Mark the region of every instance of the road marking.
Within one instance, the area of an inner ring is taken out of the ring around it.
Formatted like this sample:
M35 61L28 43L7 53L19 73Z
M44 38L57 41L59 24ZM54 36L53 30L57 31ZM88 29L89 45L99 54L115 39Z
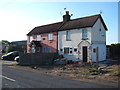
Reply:
M9 80L14 82L15 80L2 75L0 75L2 77Z

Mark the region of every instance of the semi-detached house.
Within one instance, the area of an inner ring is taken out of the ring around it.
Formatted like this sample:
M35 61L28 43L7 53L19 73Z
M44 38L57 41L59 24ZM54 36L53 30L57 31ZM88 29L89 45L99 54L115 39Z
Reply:
M106 58L106 34L107 28L100 14L89 16L84 17L75 19L70 19L71 16L70 16L68 11L66 11L66 13L63 17L63 21L46 25L36 27L27 34L27 52L30 53L41 53L54 52L58 53L66 58L71 59L79 59L84 61L82 62L92 62L105 60Z

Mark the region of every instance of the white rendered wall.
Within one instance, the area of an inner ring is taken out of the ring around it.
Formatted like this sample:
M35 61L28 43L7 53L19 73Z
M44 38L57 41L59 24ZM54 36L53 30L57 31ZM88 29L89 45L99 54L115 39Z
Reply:
M82 37L82 29L73 29L75 30L70 30L71 36L71 41L66 41L66 33L67 29L66 31L62 31L58 32L58 49L60 54L64 54L65 57L72 58L73 57L78 58L79 56L78 55L78 51L76 52L74 52L74 48L77 48L78 50L78 45L82 40L83 42ZM65 55L63 52L65 51L61 52L60 53L60 49L64 49L64 47L69 47L73 49L72 53L73 52L71 55ZM91 28L87 28L88 33L87 37L88 35L88 40L85 41L91 42ZM82 57L81 55L80 57Z
M93 48L94 49L98 47L98 61L101 61L106 59L106 45L103 43L104 44L100 43L102 44L99 43L97 44L93 44L92 47L92 62L96 62L96 52L93 52Z
M94 41L101 42L106 42L106 32L105 28L104 28L102 23L101 22L99 18L96 23L94 25L91 31L92 35L91 33L91 41L96 42ZM101 28L101 31L98 30Z

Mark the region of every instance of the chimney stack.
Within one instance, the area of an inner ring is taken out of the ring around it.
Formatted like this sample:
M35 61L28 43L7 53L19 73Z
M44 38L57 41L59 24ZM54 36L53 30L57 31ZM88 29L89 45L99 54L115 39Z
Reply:
M71 21L70 20L70 18L69 11L66 11L66 15L63 15L63 22Z

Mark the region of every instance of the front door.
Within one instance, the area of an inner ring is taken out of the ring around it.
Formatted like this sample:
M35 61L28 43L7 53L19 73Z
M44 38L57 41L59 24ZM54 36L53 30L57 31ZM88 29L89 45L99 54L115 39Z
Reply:
M83 62L87 62L87 46L84 46L82 49L83 54L82 52L83 59Z

